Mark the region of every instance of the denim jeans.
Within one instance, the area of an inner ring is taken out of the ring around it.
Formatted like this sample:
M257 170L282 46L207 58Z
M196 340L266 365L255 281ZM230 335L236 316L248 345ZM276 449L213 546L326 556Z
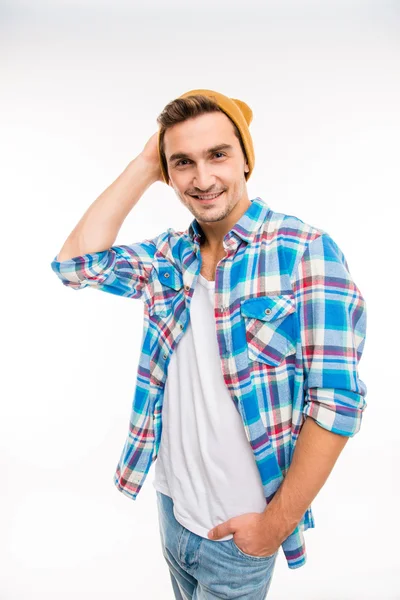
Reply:
M250 600L265 600L269 588L278 552L270 557L257 557L246 554L236 545L232 538L228 540L212 540L199 536L182 526L175 518L173 511L173 500L168 496L156 490L159 524L163 555L168 565L175 598L179 600L243 599Z

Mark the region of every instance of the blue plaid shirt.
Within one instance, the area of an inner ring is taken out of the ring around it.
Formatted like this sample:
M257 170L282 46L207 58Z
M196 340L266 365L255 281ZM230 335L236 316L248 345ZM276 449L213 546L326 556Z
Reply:
M255 197L247 210L222 240L227 255L217 264L215 276L215 323L222 370L226 386L239 413L260 474L267 505L271 500L289 469L297 439L305 418L311 417L323 428L344 436L352 436L359 431L367 387L358 375L358 366L364 347L366 331L366 307L364 299L352 278L344 255L327 232L305 223L297 217L273 211L261 198ZM54 258L50 266L65 285L77 290L87 287L134 299L142 299L144 306L144 324L142 344L128 434L114 476L114 483L121 492L135 500L157 455L161 438L163 397L169 361L188 325L191 301L201 265L200 245L203 233L195 218L186 231L178 232L171 228L154 238L76 257L61 262ZM307 560L303 531L315 525L310 505L295 530L281 543L289 568L301 567Z

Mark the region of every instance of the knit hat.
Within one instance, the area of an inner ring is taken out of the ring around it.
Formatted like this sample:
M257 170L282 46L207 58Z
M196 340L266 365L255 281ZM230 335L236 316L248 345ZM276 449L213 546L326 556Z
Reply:
M255 162L254 149L249 127L253 117L253 113L251 109L245 102L238 99L228 97L215 91L206 89L194 89L183 94L178 98L184 98L193 95L200 94L208 97L215 101L221 110L227 114L237 127L241 136L247 159L249 170L245 175L246 182L248 180L254 167ZM159 129L158 144L158 149L161 168L162 173L165 183L169 184L169 179L168 174L164 167L161 157L160 144L160 131Z

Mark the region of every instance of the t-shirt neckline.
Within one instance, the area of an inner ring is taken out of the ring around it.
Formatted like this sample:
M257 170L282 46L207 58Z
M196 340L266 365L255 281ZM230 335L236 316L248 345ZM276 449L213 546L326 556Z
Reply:
M207 279L200 273L199 274L199 280L201 284L205 287L209 289L211 289L215 287L215 282L216 281L212 280L211 281Z

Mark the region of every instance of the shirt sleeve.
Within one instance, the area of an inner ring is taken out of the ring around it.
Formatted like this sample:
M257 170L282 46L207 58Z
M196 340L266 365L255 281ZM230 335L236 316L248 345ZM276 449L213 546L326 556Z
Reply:
M156 249L154 244L150 239L142 242L125 245L113 246L103 251L86 254L62 261L57 261L57 254L51 262L51 268L65 285L75 290L79 290L89 286L95 289L135 299L141 298L144 287L147 283L152 266L154 256Z
M350 274L347 262L342 252L332 238L325 232L309 243L297 266L293 283L293 289L296 299L303 359L304 379L304 413L306 417L312 417L321 427L338 434L351 437L359 431L361 425L362 413L366 406L365 398L367 391L365 383L359 378L358 367L365 344L366 330L366 303Z

